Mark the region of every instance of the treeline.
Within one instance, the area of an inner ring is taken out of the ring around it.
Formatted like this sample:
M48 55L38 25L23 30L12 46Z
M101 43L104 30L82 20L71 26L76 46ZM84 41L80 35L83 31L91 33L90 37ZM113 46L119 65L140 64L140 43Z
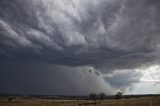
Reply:
M142 95L122 95L122 93L120 92L118 92L114 95L107 95L104 93L94 94L96 93L90 93L89 95L81 96L74 96L58 95L22 95L12 94L8 94L0 93L0 97L7 97L9 101L12 101L14 99L18 99L16 98L21 99L43 99L41 100L45 99L58 100L91 100L95 101L97 100L112 99L120 99L122 98L127 99L134 98L149 97L160 97L160 94L156 94Z

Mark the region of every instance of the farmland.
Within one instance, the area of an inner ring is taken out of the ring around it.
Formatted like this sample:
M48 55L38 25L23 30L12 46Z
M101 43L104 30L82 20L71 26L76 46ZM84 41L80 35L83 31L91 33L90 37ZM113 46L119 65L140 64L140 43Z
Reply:
M9 102L9 97L1 97L0 100L0 106L160 106L160 97L158 96L146 96L144 97L136 97L128 98L116 99L112 99L96 100L97 101L89 100L74 100L68 99L64 100L45 99L44 99L37 97L14 97L14 99L10 101Z

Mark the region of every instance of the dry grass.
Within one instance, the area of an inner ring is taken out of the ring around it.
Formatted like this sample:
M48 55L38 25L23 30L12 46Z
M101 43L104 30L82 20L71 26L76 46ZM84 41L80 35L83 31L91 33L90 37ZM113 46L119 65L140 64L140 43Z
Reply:
M85 100L49 100L33 99L15 99L10 102L8 102L8 99L1 99L0 102L0 106L160 106L160 98L148 97L144 98L140 98L136 99L137 98L128 99L112 100L107 100L97 101L97 103L93 102L95 101Z

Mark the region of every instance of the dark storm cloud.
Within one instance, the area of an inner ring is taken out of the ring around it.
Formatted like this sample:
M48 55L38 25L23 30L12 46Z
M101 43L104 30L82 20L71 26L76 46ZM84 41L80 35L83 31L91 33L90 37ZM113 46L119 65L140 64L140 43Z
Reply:
M141 65L155 60L157 55L157 51L159 48L160 35L159 34L160 23L159 20L159 8L160 4L158 0L151 1L149 0L118 0L99 0L87 1L83 0L79 1L70 1L66 0L60 1L56 0L54 1L48 0L44 1L40 0L35 1L31 0L0 0L0 57L3 59L18 59L22 60L29 59L48 62L55 64L68 65L74 66L80 65L105 66L109 68L115 67L120 68L133 68Z
M94 73L91 73L87 71L89 70L96 71L96 70L90 67L70 67L64 66L50 65L42 63L38 63L32 62L33 63L27 62L19 62L21 63L15 62L10 62L6 61L4 62L0 62L0 88L0 92L10 93L23 94L34 94L55 95L86 95L92 92L97 93L101 92L105 92L108 94L112 94L113 90L114 89L111 89L110 85L106 83L104 79L102 77L98 76Z
M134 71L136 68L158 65L160 57L160 12L160 4L159 0L0 0L0 84L0 91L26 93L63 94L84 94L92 92L98 93L98 92L103 91L110 95L112 88L119 89L124 89L135 83L139 82L142 76L143 72ZM92 86L87 86L89 82ZM26 91L22 90L26 87ZM49 65L54 65L53 67Z

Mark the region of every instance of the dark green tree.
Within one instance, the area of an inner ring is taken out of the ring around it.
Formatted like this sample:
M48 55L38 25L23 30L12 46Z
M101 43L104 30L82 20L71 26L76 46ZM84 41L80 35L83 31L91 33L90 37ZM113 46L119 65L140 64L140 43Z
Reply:
M117 99L120 99L121 98L123 93L121 92L117 92L115 95L116 100Z

